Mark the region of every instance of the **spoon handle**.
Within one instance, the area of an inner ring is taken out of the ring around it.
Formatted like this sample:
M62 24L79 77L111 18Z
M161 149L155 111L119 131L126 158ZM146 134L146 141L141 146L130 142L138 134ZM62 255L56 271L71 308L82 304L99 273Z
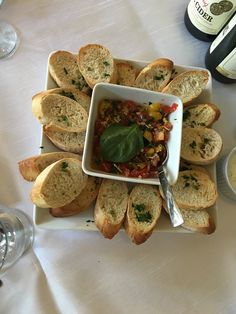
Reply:
M173 198L171 187L169 184L164 171L163 166L160 166L158 169L159 173L159 177L161 185L165 198L167 206L167 207L170 217L173 227L176 227L182 225L184 221L180 211L178 207Z

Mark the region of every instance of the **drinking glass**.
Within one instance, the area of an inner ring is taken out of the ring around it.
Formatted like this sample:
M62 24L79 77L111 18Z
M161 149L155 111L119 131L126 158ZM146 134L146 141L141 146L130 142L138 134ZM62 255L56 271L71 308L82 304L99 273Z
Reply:
M34 238L34 229L33 224L30 218L22 211L18 209L7 208L7 207L0 205L0 275L4 273L7 269L17 262L20 257L32 246Z
M0 59L1 59L12 56L16 50L19 44L19 38L16 31L12 25L7 22L3 20L0 20ZM0 0L0 9L4 1Z

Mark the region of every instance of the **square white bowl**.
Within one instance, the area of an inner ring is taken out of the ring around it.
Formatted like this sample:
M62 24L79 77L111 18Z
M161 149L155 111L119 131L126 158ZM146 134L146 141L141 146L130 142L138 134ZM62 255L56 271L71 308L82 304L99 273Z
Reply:
M181 99L175 96L142 89L111 84L103 83L99 83L94 87L92 95L85 142L82 164L83 171L89 175L103 178L112 179L135 183L141 183L159 185L160 183L159 178L132 178L112 173L108 173L99 170L92 167L93 143L95 128L95 122L97 118L98 110L98 106L101 100L106 99L125 101L123 100L131 100L139 104L152 102L153 103L159 103L170 106L174 103L178 105L176 110L169 115L169 121L172 123L173 127L170 132L170 136L167 144L169 152L169 157L166 166L166 171L168 182L172 185L177 181L179 170L182 133L182 125L183 105Z
M236 157L236 147L234 147L234 148L230 150L230 152L226 154L219 159L216 164L217 172L217 181L218 187L220 191L226 197L231 199L232 200L236 201L236 189L234 185L232 183L229 177L229 165L232 161L232 159Z

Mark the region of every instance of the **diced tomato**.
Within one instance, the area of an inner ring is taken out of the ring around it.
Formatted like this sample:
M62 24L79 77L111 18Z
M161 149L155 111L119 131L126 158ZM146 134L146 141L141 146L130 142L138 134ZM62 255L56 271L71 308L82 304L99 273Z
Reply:
M165 113L169 113L173 112L177 109L178 105L179 104L173 103L171 106L161 105L161 110Z
M112 170L112 164L106 161L102 161L100 165L100 169L103 171L110 173Z
M95 125L95 127L96 133L100 135L104 132L105 128L101 121L100 120L96 120Z
M136 111L137 107L137 105L134 101L128 100L126 101L124 101L123 106L124 107L128 108L128 111L132 112Z

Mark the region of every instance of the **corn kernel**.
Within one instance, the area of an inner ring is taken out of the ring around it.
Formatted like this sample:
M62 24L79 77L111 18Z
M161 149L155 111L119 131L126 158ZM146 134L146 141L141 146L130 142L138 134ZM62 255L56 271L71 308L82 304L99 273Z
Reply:
M152 141L153 137L152 138L152 133L150 131L146 130L144 131L144 135L143 135L145 139L147 139L150 143Z

